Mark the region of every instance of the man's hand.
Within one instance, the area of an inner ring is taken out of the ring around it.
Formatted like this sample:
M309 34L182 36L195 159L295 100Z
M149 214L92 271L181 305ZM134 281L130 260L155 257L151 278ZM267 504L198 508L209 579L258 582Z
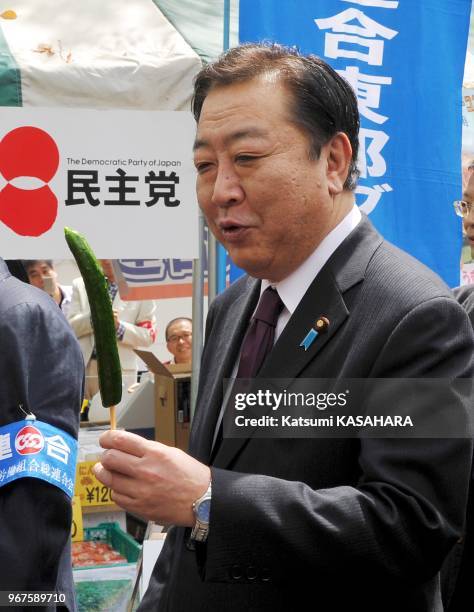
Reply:
M120 324L119 315L119 311L115 309L113 311L114 322L116 331L118 329Z
M100 445L107 450L103 454L101 461L94 466L94 473L101 482L112 489L112 498L120 507L163 525L171 524L190 527L194 525L195 519L192 509L192 503L207 491L211 476L209 467L199 462L179 449L167 446L155 441L150 441L131 433L116 430L105 432L100 438Z

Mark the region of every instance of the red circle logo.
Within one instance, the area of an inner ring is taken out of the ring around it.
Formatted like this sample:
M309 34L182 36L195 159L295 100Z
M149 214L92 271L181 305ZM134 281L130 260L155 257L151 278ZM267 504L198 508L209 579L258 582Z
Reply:
M15 440L15 448L20 455L35 454L41 451L44 446L44 438L42 433L36 428L30 425L26 425L17 434Z
M8 181L21 177L35 177L47 183L53 178L57 171L59 164L59 151L55 142L49 134L43 130L30 126L25 126L14 129L7 133L0 143L0 173ZM21 189L8 184L0 192L0 220L17 234L23 236L39 236L50 229L57 217L58 202L56 197L47 184L38 189L30 190Z

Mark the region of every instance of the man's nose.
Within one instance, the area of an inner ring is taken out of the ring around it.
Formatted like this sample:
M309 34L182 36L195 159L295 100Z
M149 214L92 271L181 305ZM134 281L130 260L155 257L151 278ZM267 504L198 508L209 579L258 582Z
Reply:
M212 196L212 203L218 206L231 206L240 203L244 197L244 193L240 181L239 177L231 167L226 165L218 168Z

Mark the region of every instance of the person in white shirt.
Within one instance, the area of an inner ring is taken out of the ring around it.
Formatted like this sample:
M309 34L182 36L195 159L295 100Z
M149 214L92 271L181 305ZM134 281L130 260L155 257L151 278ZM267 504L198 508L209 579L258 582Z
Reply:
M125 301L120 298L111 260L100 260L107 282L113 308L118 346L124 387L127 388L136 382L138 363L134 348L150 346L155 340L156 334L155 302L151 300L137 301ZM86 368L85 398L90 400L99 390L97 374L97 360L89 301L82 278L78 278L73 281L72 299L68 319L79 341Z

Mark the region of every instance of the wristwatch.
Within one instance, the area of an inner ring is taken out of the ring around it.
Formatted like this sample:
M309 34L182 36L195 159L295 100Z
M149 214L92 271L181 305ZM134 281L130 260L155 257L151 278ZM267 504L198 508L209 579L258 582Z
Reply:
M191 539L198 542L204 542L207 540L209 529L209 524L211 500L211 482L208 488L204 494L194 502L192 506L196 521L191 533Z

